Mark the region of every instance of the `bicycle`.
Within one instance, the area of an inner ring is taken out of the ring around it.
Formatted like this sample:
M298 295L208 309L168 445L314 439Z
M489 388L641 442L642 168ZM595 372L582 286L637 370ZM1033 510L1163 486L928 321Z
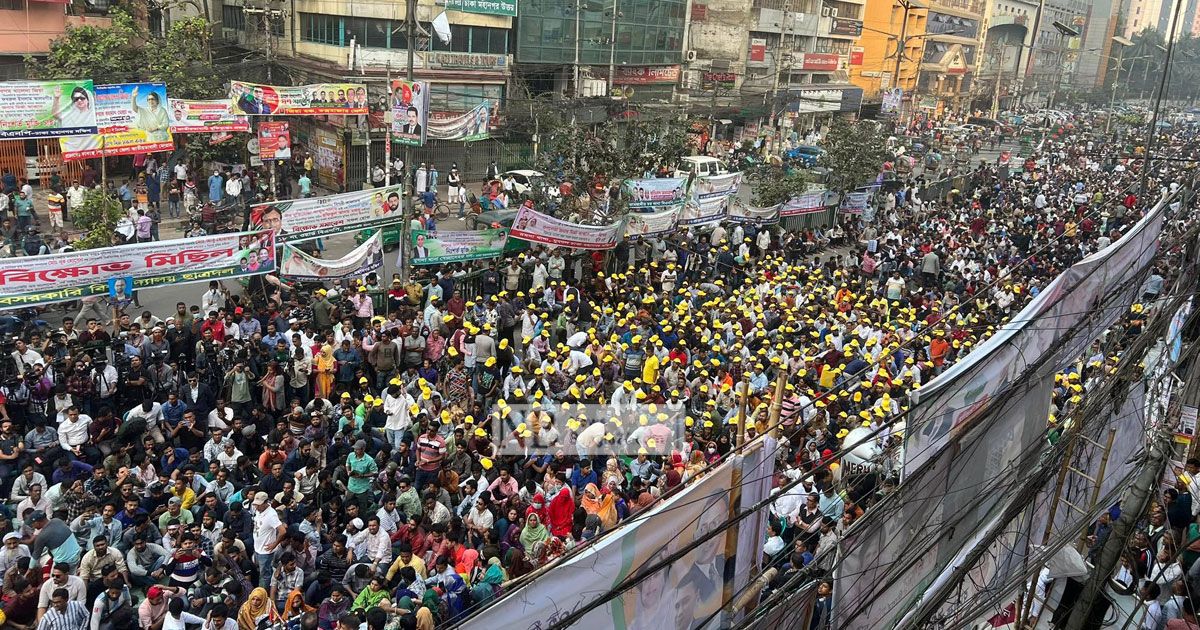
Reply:
M451 206L448 202L436 199L432 214L436 220L440 221L448 219L451 215Z

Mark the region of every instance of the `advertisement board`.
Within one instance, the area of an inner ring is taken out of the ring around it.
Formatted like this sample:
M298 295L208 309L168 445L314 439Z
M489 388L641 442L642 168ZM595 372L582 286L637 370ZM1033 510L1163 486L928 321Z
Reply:
M97 135L60 138L63 160L76 160L107 156L129 155L174 150L174 144L171 130L166 87L164 83L130 83L95 86L95 112L98 131Z
M214 100L206 101L177 99L171 98L169 102L170 116L170 128L173 133L200 133L245 132L250 130L249 120L247 116L234 113L231 104L226 100Z
M93 82L88 80L25 81L0 82L0 139L20 139L83 136L98 134L98 126L95 108L95 92Z
M366 86L362 84L338 83L327 83L296 86L276 86L233 81L230 87L229 100L234 114L259 115L366 115L368 111L368 100Z

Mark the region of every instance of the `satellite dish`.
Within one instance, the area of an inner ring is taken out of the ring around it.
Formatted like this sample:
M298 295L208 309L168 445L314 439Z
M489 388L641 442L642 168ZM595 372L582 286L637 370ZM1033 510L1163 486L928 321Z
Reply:
M449 44L451 41L451 30L445 11L434 18L432 25L435 33L439 40L444 44Z

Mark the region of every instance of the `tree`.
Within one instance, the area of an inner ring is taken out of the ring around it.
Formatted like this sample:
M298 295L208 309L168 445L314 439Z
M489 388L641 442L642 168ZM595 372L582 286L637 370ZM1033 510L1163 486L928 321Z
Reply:
M756 206L763 207L773 206L805 192L808 179L805 171L772 165L759 165L748 171L745 176L753 191L752 203Z
M80 207L71 209L71 218L75 227L85 234L71 244L77 250L94 249L111 245L111 236L118 220L127 215L120 201L107 195L100 189L85 190L84 202Z
M33 79L94 79L97 83L116 82L129 79L141 73L145 67L145 52L138 45L145 37L130 15L121 11L114 11L109 14L112 19L111 26L86 25L78 27L68 26L63 36L51 42L49 54L42 60L35 60L27 55L25 59L25 66Z
M212 66L209 24L200 16L173 22L165 37L155 41L153 53L146 56L148 76L169 86L169 93L172 98L195 99L212 99L221 92L222 82Z
M885 142L875 125L865 121L850 123L836 118L822 143L822 148L827 152L820 158L820 165L830 170L827 181L829 189L840 192L848 191L876 180L888 155Z

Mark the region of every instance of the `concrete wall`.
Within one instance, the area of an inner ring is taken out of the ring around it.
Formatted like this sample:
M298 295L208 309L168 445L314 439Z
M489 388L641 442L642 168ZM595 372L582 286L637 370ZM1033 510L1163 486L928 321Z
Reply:
M66 23L65 6L60 4L40 2L25 2L27 8L20 10L0 10L0 55L48 54L51 41L64 33ZM95 18L104 20L108 18Z

